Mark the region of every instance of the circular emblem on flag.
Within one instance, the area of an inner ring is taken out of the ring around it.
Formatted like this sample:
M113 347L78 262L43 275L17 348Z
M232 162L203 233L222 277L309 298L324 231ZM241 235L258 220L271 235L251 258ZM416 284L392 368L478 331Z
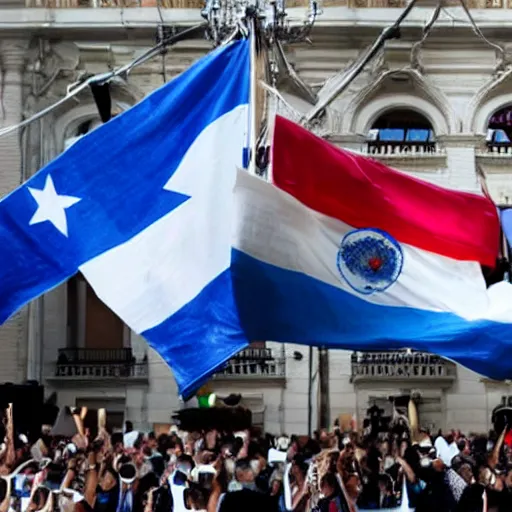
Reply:
M339 249L337 259L337 265L341 275L353 289L363 294L370 294L383 291L390 287L398 278L403 268L403 253L399 244L387 233L377 229L364 228L351 231L344 236Z

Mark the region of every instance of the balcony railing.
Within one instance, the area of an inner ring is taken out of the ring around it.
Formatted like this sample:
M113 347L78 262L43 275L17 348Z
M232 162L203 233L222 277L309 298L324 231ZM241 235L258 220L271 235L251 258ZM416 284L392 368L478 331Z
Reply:
M243 350L234 356L233 360L240 361L253 361L255 360L264 361L273 360L272 350L267 348L249 348Z
M77 363L75 362L86 363L109 363L114 362L119 363L132 362L133 360L132 348L101 349L73 348L59 349L58 363L62 362Z
M352 354L352 382L367 380L396 380L437 381L441 380L452 381L456 378L456 365L440 357L428 353L397 351L395 352L356 352Z
M390 157L394 158L399 157L418 157L441 156L445 154L442 148L439 147L435 142L429 143L404 143L382 142L368 142L366 149L367 154L371 156L382 157Z
M286 374L285 371L285 360L282 358L275 358L272 353L272 349L262 348L251 348L242 351L229 361L225 367L215 375L215 379L284 379Z
M60 380L117 380L121 379L136 380L148 380L148 363L146 358L140 362L136 360L130 348L116 349L95 349L67 348L65 349L60 349L55 371L54 378Z
M487 154L494 156L501 157L508 157L512 156L512 143L499 143L491 142L487 144Z

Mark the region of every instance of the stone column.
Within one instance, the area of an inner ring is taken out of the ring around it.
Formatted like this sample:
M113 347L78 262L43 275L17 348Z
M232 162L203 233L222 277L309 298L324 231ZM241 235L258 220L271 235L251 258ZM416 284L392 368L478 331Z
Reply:
M454 189L472 192L478 192L482 189L477 175L476 162L476 150L485 145L483 136L479 136L471 134L453 134L439 137L439 141L446 148L447 160L447 166L449 170L449 186Z
M0 42L0 68L1 82L3 86L0 107L0 128L18 123L22 117L22 83L25 58L28 45L26 41L5 39ZM25 308L4 324L0 329L0 382L20 382L26 378L27 336L27 312ZM20 185L21 177L22 156L19 131L0 138L0 197L4 196Z

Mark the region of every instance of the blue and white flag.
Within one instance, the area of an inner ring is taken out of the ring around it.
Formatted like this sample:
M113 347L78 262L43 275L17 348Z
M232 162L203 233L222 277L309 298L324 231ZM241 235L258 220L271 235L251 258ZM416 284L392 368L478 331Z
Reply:
M249 43L242 40L216 50L199 61L184 73L152 94L128 111L81 139L27 182L0 202L0 323L4 321L26 303L60 284L79 271L85 276L99 297L134 331L142 334L171 367L181 392L186 395L229 358L247 345L234 304L230 270L233 203L232 195L237 169L243 165L243 149L247 143L249 88Z

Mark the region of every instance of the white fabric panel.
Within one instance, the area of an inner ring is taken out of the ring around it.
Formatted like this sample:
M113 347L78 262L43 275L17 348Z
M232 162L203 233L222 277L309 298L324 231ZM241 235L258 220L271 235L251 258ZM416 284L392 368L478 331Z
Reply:
M242 164L242 152L247 136L247 105L237 108L221 117L204 129L188 150L180 166L165 186L166 189L190 195L190 199L127 242L104 253L84 264L80 269L99 297L106 303L122 318L130 320L129 327L139 333L158 325L196 297L206 285L230 266L230 242L232 234L233 201L232 196L237 170Z
M337 220L321 214L305 206L293 197L270 184L239 171L235 191L237 223L234 239L234 246L245 253L266 263L289 270L300 272L376 304L401 307L409 307L434 311L452 312L466 319L482 318L491 304L479 263L459 261L425 251L409 245L401 244L404 257L403 269L397 281L385 291L368 295L360 294L350 286L340 274L337 265L337 254L343 236L353 228ZM509 311L506 316L511 321Z

